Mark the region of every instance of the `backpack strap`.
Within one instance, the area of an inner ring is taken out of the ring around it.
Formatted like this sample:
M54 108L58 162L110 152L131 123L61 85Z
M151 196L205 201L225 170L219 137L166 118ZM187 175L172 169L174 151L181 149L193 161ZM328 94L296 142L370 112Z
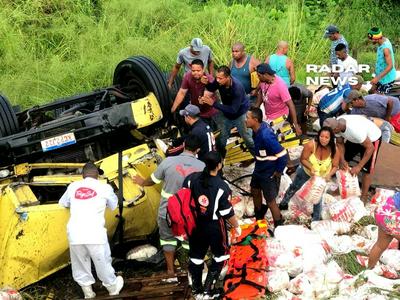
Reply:
M168 213L168 209L167 208L166 215L166 221L169 228L173 227L172 226L172 223L169 212Z

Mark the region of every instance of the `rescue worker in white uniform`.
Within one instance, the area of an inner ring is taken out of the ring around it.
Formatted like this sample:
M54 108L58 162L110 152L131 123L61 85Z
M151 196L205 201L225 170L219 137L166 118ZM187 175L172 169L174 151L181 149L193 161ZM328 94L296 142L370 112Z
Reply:
M70 217L67 227L67 232L70 248L71 263L73 279L80 285L83 291L85 299L95 298L96 294L92 291L92 284L96 282L91 272L91 260L93 261L98 278L102 281L103 286L107 289L110 295L118 295L123 286L124 282L122 276L116 276L113 268L111 264L111 253L107 237L107 231L105 227L105 219L104 215L106 207L114 210L117 206L118 200L111 186L97 180L99 173L97 167L92 163L87 163L83 168L83 180L71 183L59 201L60 205L70 209Z

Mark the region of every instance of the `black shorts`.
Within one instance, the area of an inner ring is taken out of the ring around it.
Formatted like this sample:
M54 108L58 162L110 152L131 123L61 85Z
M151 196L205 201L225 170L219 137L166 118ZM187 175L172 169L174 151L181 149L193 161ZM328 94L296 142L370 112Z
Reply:
M388 94L393 86L394 85L394 81L390 82L385 84L383 84L379 82L377 84L377 90L379 93Z
M279 191L280 183L280 176L279 178L275 177L261 176L253 174L252 177L250 185L253 188L257 189L261 189L263 193L264 199L268 202L274 201L278 195Z
M349 162L350 161L358 154L360 155L361 160L363 156L365 151L365 147L361 144L356 144L346 140L345 145L345 160ZM373 143L374 147L374 151L371 157L363 167L362 170L369 174L374 172L373 171L375 166L376 160L380 145L381 141L380 139L374 142Z

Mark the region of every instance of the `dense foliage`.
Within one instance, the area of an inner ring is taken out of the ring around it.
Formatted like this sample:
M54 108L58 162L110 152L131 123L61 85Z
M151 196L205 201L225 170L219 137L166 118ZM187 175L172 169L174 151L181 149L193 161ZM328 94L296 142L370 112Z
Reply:
M322 64L328 61L329 41L322 38L324 28L329 24L337 24L350 44L353 54L359 62L374 65L375 49L367 42L366 33L373 24L381 27L394 45L400 45L400 37L397 32L397 20L400 13L400 6L397 1L351 0L245 0L240 1L152 0L0 0L1 7L0 14L0 68L1 72L0 89L14 103L25 107L111 84L113 69L119 61L131 55L143 54L152 58L165 70L169 70L175 61L177 51L188 44L193 37L201 37L213 50L217 64L226 64L230 59L230 47L234 41L242 41L247 47L247 51L264 60L267 55L273 52L278 41L284 39L290 43L290 56L294 59L299 81L303 81L305 77L305 64L310 63ZM396 63L400 61L396 53Z

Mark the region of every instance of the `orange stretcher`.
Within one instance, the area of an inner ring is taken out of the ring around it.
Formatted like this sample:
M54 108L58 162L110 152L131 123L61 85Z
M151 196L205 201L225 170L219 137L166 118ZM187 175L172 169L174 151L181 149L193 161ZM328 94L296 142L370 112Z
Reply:
M242 236L236 237L233 232L232 238L233 244L230 250L230 258L228 262L228 270L225 277L224 288L224 299L229 300L257 299L265 295L267 280L267 274L268 262L266 254L266 239L269 235L267 221L261 220L249 225L242 225Z

